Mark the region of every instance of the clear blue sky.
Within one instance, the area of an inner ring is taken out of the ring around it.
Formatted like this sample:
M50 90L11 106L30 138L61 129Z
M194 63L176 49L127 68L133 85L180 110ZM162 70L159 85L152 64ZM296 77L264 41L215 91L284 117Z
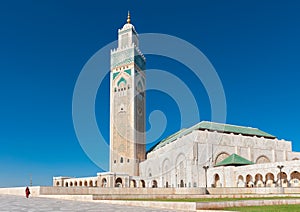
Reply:
M74 131L72 119L72 98L74 86L82 68L89 58L102 47L117 38L117 30L126 22L127 10L131 11L133 24L139 33L163 33L173 35L190 42L204 53L214 66L223 84L227 102L227 123L255 127L274 135L280 139L293 140L293 150L300 151L299 119L300 97L299 83L300 77L300 4L296 1L257 0L197 1L75 1L20 1L0 2L0 95L1 99L0 110L0 187L27 185L31 174L34 185L51 185L53 176L91 176L102 170L89 160L81 148ZM179 63L162 57L147 56L147 68L157 68L169 71L185 80L192 90L200 91L195 95L201 108L201 119L210 120L210 103L205 91L200 83L194 82L193 75L184 75L182 71L185 67ZM174 114L179 111L171 98L159 92L147 92L147 114L156 109L164 110L168 119L168 126L161 138L179 130L180 117ZM108 139L108 124L109 116L107 112L109 106L108 76L99 89L96 112L97 118L107 121L99 126L104 137ZM108 102L98 103L100 98Z

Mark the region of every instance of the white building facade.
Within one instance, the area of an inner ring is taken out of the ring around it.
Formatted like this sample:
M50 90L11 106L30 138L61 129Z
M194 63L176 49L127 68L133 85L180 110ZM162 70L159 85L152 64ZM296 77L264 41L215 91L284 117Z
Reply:
M292 175L299 177L297 173L300 167L300 153L292 151L291 142L279 139L258 129L210 122L200 122L200 123L188 129L182 130L157 144L147 155L147 160L140 164L140 175L146 179L151 179L156 181L159 187L203 187L207 186L222 187L220 186L234 187L238 186L238 177L240 177L240 187L244 181L244 187L256 185L258 174L265 186L266 182L271 175L265 176L269 173L273 174L273 183L277 182L279 176L277 176L280 171L277 166L283 166L282 171L286 170L290 170L287 175L296 172ZM216 167L215 165L227 158L232 154L236 154L254 163L253 165L237 166L234 164L228 166ZM204 167L208 167L206 176Z

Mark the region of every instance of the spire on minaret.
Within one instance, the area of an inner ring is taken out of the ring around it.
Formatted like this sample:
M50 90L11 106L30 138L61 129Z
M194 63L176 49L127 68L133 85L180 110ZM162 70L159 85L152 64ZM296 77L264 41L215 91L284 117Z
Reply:
M128 11L127 23L130 24L131 21L130 16L130 12Z

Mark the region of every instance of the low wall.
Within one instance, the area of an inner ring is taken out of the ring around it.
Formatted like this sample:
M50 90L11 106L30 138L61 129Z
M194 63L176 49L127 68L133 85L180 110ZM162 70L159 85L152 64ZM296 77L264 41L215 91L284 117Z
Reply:
M31 196L54 197L77 200L88 200L95 199L93 200L116 199L143 199L170 198L200 198L205 192L205 188L103 188L97 187L93 188L89 187L41 187L30 187ZM25 187L18 187L14 188L0 188L0 194L19 195L25 195Z
M158 199L177 199L196 198L203 198L203 194L198 195L194 194L175 194L177 195L164 194L122 194L118 195L114 194L107 194L103 195L99 194L97 195L93 195L93 199L96 200L126 200L149 199L153 200Z
M282 199L280 200L246 200L234 201L214 202L197 202L196 205L196 209L199 210L219 209L221 209L231 207L238 207L253 206L257 206L276 205L281 205L296 204L300 204L300 199Z
M16 195L21 196L25 196L25 191L26 187L15 187L11 188L0 188L0 194ZM42 187L38 186L33 186L35 187L29 187L30 191L31 194L29 195L34 196L39 196L40 194L40 188Z
M181 196L188 195L201 195L205 194L205 188L102 188L98 187L94 188L88 187L40 187L40 194L43 195L80 195L84 194L89 195L100 195L109 197L125 195L130 196L157 196L162 194L166 196L171 195L175 196L177 195Z
M247 188L228 188L225 187L221 188L208 188L208 190L209 194L214 195L226 195L245 194L300 194L300 188L291 188L271 187L267 187Z
M196 203L194 202L167 202L159 201L161 202L155 201L132 201L112 200L100 200L96 202L98 202L112 204L124 205L129 206L137 206L151 208L156 208L173 210L192 211L196 211Z
M233 195L231 196L260 195L265 195L269 194L278 195L287 195L300 194L300 188L271 188L267 187L257 188L208 188L209 194L211 195L205 195L205 188L111 188L89 187L45 187L35 186L30 188L31 196L52 195L60 196L65 195L69 195L70 198L80 198L76 195L87 196L83 198L99 200L108 199L139 199L148 198L146 199L165 198L171 199L174 198L201 198L205 197L209 198L215 195L224 196ZM0 188L0 194L18 195L25 196L25 187L17 187L13 188ZM75 197L70 197L73 195Z
M93 195L40 195L39 197L51 198L58 199L70 200L79 201L94 201L93 199Z

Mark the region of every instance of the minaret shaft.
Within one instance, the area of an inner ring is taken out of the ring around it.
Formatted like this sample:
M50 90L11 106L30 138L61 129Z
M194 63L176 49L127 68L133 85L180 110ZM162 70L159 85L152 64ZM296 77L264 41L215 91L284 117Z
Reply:
M127 23L118 32L118 45L117 49L111 51L110 93L110 171L115 172L128 174L134 176L139 175L139 162L145 160L145 97L145 58L138 48L138 35L130 21L130 14L128 13Z

